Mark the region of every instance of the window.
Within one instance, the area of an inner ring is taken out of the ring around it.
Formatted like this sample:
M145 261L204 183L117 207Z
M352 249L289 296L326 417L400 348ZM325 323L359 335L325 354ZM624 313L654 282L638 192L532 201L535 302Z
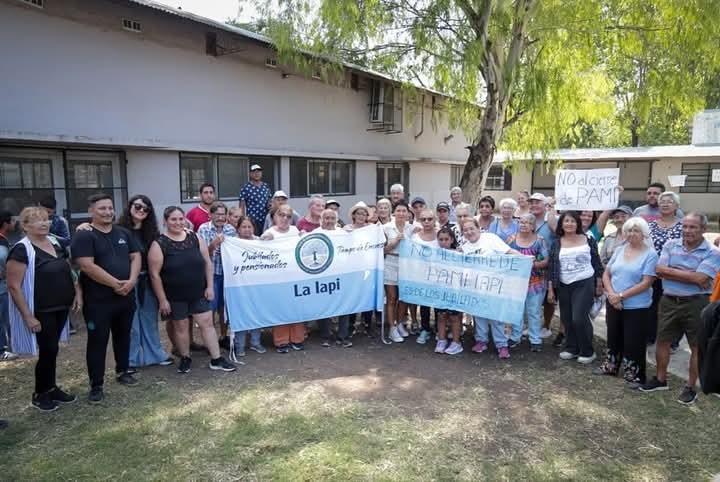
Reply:
M306 197L314 194L333 195L349 195L354 193L355 183L354 177L355 169L355 161L304 159L291 159L290 166L290 196L295 197Z
M51 159L44 159L40 156L18 156L13 153L0 153L0 209L9 211L16 215L25 207L35 204L45 196L55 194L53 188L52 163Z
M390 187L394 184L398 183L403 185L407 197L409 193L409 166L405 163L377 163L377 173L376 177L377 181L377 185L376 194L378 199L385 197L389 198L390 194Z
M38 8L44 8L44 4L43 0L21 0L21 2Z
M484 190L491 191L507 191L512 190L512 176L509 170L505 169L500 165L492 165L489 170Z
M383 82L379 80L370 80L369 119L371 126L368 130L382 132L390 134L402 132L403 124L403 98L401 89L390 83Z
M117 213L121 212L126 198L126 186L119 172L120 156L118 152L92 151L66 151L65 182L67 197L68 220L74 225L74 220L81 222L88 219L87 200L89 196L99 193L112 195Z
M141 25L140 22L134 20L122 18L122 25L124 29L130 31L138 33L142 31Z
M720 182L712 182L713 170L720 170L720 163L683 163L681 169L681 174L686 175L685 185L679 189L681 193L720 193Z
M464 170L464 166L460 165L451 165L450 184L450 188L457 186L460 186L461 181Z
M253 164L259 164L263 169L263 179L273 191L277 185L276 172L277 158L235 155L182 153L180 157L180 181L181 198L182 202L194 202L199 198L199 186L206 182L212 182L216 187L218 200L237 200L241 187L248 181L249 166Z

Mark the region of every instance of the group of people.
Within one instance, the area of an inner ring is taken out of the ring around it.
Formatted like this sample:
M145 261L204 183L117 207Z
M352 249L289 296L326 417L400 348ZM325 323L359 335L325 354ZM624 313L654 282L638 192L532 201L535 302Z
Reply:
M313 231L352 230L379 223L386 237L384 279L386 304L384 314L369 312L360 314L367 336L377 336L377 323L386 323L389 342L401 343L415 333L418 345L436 339L434 352L453 356L463 352L462 338L466 320L474 325L473 353L483 353L493 343L500 359L507 359L526 337L532 352L542 352L544 338L551 337L550 323L558 304L561 324L554 342L562 359L590 365L595 359L591 312L604 299L608 332L607 355L593 373L623 377L632 387L645 392L667 390L667 367L672 348L685 336L692 351L688 380L678 400L683 403L695 402L698 371L697 344L702 312L712 296L719 298L717 276L720 265L720 251L703 238L709 220L702 213L682 213L678 196L657 182L647 188L647 204L634 210L624 205L606 212L556 212L552 198L526 192L496 202L490 195L480 199L476 216L463 200L460 188L451 189L449 202L440 202L432 210L421 196L406 202L403 185L392 185L390 198L367 204L359 201L349 209L347 224L340 219L340 202L312 195L304 216L293 210L284 191L272 193L262 178L262 166L251 165L249 180L241 189L238 208L216 200L215 186L206 182L199 189L200 204L187 212L177 205L163 209L161 230L151 198L134 194L117 220L112 198L104 193L89 197L90 222L78 226L71 239L65 223L43 206L26 207L18 218L25 236L11 247L6 236L13 224L10 213L0 213L0 254L2 258L0 346L5 360L13 357L8 340L10 334L14 352L38 354L32 405L46 412L78 398L62 390L56 383L57 343L67 335L69 313L81 312L88 330L86 356L91 404L103 401L106 350L111 334L117 383L135 385L138 367L176 364L180 374L192 370L192 351L208 351L210 370L234 371L246 348L265 354L260 330L231 332L225 315L221 245L229 237L260 241L300 236ZM397 294L400 275L398 248L402 240L477 255L517 255L533 257L525 304L525 327L442 309L419 306L405 304ZM279 354L304 349L309 330L306 321L272 327L272 343ZM322 346L352 347L355 315L339 316L337 334L333 336L331 319L317 320ZM646 346L657 342L657 372L650 380L646 373ZM172 346L169 355L161 341L158 320L163 319ZM203 344L195 343L193 325L198 327ZM617 231L604 235L607 222L614 223ZM222 349L228 349L230 361L223 356Z

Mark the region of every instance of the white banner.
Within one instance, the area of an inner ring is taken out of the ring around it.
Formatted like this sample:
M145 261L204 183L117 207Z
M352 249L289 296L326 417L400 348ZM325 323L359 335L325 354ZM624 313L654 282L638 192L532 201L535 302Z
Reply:
M606 168L604 169L580 170L561 170L556 174L555 183L555 189L556 209L560 211L571 210L594 210L601 211L616 208L618 204L619 190L619 168Z

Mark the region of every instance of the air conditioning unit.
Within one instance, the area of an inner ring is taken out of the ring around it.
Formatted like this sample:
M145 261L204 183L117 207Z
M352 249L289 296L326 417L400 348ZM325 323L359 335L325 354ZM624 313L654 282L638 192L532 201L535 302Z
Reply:
M720 110L716 109L714 110L706 110L695 115L693 122L692 135L692 145L720 145Z

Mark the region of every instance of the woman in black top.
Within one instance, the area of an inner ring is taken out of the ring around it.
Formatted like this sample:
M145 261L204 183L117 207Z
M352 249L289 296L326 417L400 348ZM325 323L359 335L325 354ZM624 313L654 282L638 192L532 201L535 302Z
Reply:
M7 264L7 284L13 303L27 327L26 331L16 331L13 335L19 339L15 342L30 344L30 351L34 352L33 344L37 343L39 355L35 370L35 391L32 397L32 405L43 411L55 411L60 403L70 403L76 401L76 396L66 393L56 385L56 362L60 337L68 318L69 310L78 311L82 308L82 295L78 283L74 280L66 252L55 238L49 235L50 223L45 209L30 206L20 213L20 222L26 234L9 252Z
M213 268L206 243L194 233L186 230L184 211L177 206L170 206L164 210L164 217L167 233L162 235L152 243L148 255L148 264L152 285L159 302L160 313L173 322L176 346L182 356L177 372L186 373L190 371L191 361L190 357L189 316L199 325L202 335L211 357L210 368L214 370L233 371L237 368L221 356L218 341L218 336L214 327L210 302L214 298L213 283Z

